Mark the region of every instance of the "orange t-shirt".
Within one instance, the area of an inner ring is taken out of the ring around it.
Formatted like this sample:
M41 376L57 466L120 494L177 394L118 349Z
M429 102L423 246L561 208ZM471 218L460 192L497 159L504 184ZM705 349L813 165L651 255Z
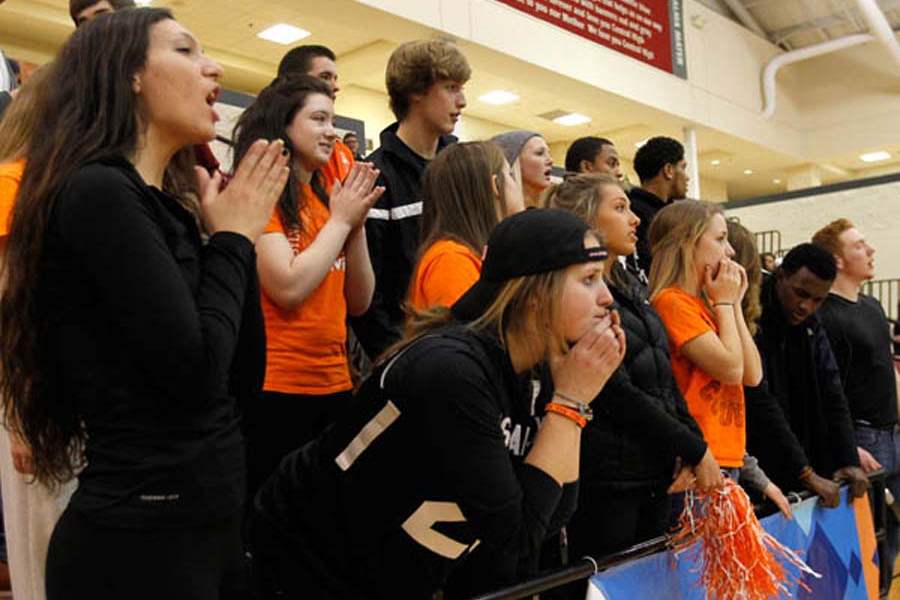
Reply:
M673 287L664 289L653 301L653 305L665 325L669 339L672 368L677 384L685 399L690 412L699 425L714 456L722 467L734 468L742 466L746 447L745 412L743 386L733 384L723 384L703 371L680 353L686 343L709 331L718 334L718 325L705 303L699 298Z
M420 259L410 291L410 303L413 308L420 310L436 306L451 306L478 280L481 270L482 260L465 245L445 238L436 242L430 246Z
M352 389L346 349L346 302L344 296L346 259L342 251L326 276L300 306L293 310L286 310L278 306L263 291L262 302L267 339L267 361L263 390L292 394L324 395ZM300 197L302 231L286 232L276 209L265 233L284 233L297 256L312 243L329 218L330 212L308 185L302 184Z
M4 237L8 235L15 200L21 181L25 166L25 159L20 160L0 165L0 237Z
M354 158L352 152L342 141L336 140L330 160L319 171L327 183L329 191L334 181L343 181L349 173L354 163Z

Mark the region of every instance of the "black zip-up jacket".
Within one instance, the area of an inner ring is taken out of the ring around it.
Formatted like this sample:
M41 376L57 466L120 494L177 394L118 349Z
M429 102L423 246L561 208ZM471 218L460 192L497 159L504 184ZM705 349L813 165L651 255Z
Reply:
M332 588L328 598L426 598L437 590L464 559L469 581L453 581L463 597L505 586L534 573L540 549L548 533L566 522L574 509L578 485L560 486L546 473L523 462L539 428L530 380L515 373L508 356L495 337L452 326L422 339L374 370L357 395L352 409L319 439L287 456L255 498L254 553L264 570L268 561L295 560L311 580L296 583L302 589Z
M265 342L252 241L232 232L215 233L204 247L193 215L170 196L146 184L127 160L116 157L79 168L68 180L58 196L47 228L37 295L41 389L54 407L83 421L87 433L85 466L70 506L97 523L123 527L148 528L195 526L239 513L244 497L245 463L236 399L258 391L263 379Z
M633 273L643 272L645 276L649 277L652 256L648 236L649 227L656 214L668 203L654 194L636 185L627 192L631 203L631 210L641 219L637 229L636 253L626 258L630 268Z
M667 335L663 323L646 298L646 289L632 275L623 273L626 289L610 284L626 337L627 348L624 360L592 404L596 416L583 431L580 474L583 494L590 488L603 488L607 490L666 487L671 483L675 458L680 456L687 465L697 465L708 448L700 429L689 412L672 374Z
M350 319L353 330L366 352L373 360L391 345L400 339L405 316L402 306L406 299L421 237L422 203L421 193L422 177L429 161L414 152L397 135L399 123L394 123L380 133L381 146L367 158L381 171L376 185L385 186L385 191L369 214L365 225L369 253L375 278L375 289L369 309L363 316ZM457 139L452 136L443 136L438 143L438 152Z
M793 326L785 319L775 288L778 279L773 277L764 283L761 295L763 309L759 330L755 338L762 360L764 375L761 393L767 389L777 401L785 419L813 469L821 476L828 478L840 467L859 465L848 404L843 392L839 371L824 328L815 314L799 325ZM761 467L778 485L787 489L798 489L797 471L802 455L797 450L786 454L783 449L794 444L779 426L763 430L754 416L749 421L750 452L759 459ZM774 418L770 405L765 407L770 419ZM750 405L757 400L756 396L747 400Z

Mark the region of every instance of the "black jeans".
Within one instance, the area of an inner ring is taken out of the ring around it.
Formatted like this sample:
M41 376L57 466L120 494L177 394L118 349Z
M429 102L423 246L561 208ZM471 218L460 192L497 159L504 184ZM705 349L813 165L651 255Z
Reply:
M248 584L240 534L240 516L236 515L224 521L189 528L155 529L130 529L100 525L92 522L75 510L69 508L64 511L53 532L49 545L46 568L46 591L48 600L123 600L152 600L169 599L190 600L229 600L248 597Z
M246 441L248 473L248 507L252 505L254 495L279 464L284 456L318 437L348 407L353 393L349 391L317 396L263 391L258 398L244 407L243 426Z

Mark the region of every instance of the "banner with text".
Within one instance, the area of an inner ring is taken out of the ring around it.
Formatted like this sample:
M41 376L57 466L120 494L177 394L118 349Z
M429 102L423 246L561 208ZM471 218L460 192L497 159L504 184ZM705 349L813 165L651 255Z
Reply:
M546 22L645 63L686 79L687 75L683 23L682 0L496 0L502 3L538 18Z
M794 584L785 597L807 600L873 600L878 598L878 577L879 561L869 500L866 496L847 504L847 488L843 488L840 508L832 509L818 507L818 498L812 498L792 507L794 518L789 521L779 513L760 520L763 527L783 544L797 553L822 578L815 578L804 574L802 580L806 587ZM638 598L665 598L669 600L706 600L705 590L699 585L699 575L690 559L683 555L678 559L668 550L635 560L595 575L590 581L586 600L632 600Z

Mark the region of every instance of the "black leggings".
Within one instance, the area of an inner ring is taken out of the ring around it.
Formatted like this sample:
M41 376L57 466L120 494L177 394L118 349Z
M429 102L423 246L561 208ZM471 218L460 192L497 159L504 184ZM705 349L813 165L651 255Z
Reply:
M70 507L64 511L53 532L49 545L46 568L46 596L48 600L123 600L158 600L162 599L195 600L229 600L247 597L248 585L240 535L240 516L212 524L184 529L126 529L95 524Z
M253 496L280 463L283 457L319 436L348 407L353 393L349 391L317 396L264 391L252 404L244 407L243 425L247 450L248 478L248 506L252 506Z

